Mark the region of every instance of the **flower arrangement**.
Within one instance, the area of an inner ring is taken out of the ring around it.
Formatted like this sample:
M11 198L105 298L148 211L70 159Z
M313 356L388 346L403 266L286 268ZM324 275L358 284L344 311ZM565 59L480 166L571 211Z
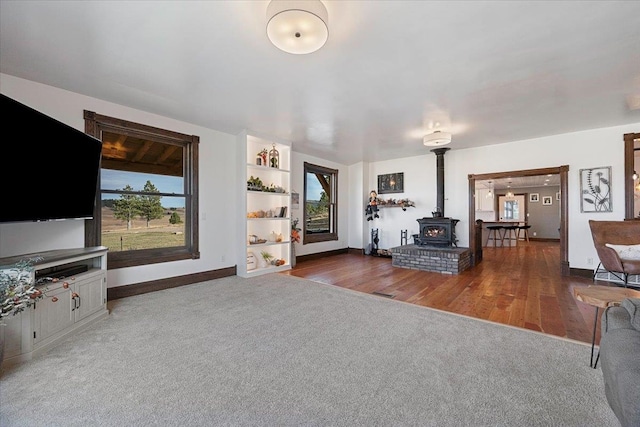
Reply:
M0 269L0 320L6 316L18 314L34 304L45 296L44 292L35 286L33 278L33 263L41 260L44 258L38 257L21 260L12 267Z
M299 219L297 218L291 221L291 242L294 243L299 243L300 241L300 236L299 232L302 230L298 227Z

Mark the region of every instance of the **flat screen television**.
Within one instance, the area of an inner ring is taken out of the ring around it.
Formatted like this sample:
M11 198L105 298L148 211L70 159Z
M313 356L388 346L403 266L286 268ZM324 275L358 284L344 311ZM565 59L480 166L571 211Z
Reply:
M2 118L4 133L2 163L0 167L0 191L2 199L0 211L0 223L45 221L75 219L88 219L93 217L100 166L102 142L95 138L0 93L0 114Z

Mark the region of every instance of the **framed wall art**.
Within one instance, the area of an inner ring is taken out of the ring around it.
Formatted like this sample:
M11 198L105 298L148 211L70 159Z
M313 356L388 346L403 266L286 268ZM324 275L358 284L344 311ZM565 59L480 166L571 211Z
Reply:
M404 193L404 173L393 173L391 174L378 175L378 194L393 193Z
M552 205L552 197L550 196L543 196L542 203L544 205Z
M539 193L530 193L529 196L529 202L533 202L534 203L539 202Z
M611 191L611 166L607 167L601 167L585 169L580 169L580 188L581 212L585 213L612 212Z

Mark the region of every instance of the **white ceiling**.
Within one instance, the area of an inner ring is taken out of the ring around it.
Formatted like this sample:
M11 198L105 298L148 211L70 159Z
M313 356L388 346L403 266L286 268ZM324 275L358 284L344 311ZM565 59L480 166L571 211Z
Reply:
M329 14L329 41L320 51L306 55L290 55L272 46L265 35L267 1L0 1L0 72L229 133L236 134L244 128L293 142L296 151L346 164L426 154L421 138L436 123L453 134L452 150L501 143L561 133L640 122L640 8L639 1L324 1Z

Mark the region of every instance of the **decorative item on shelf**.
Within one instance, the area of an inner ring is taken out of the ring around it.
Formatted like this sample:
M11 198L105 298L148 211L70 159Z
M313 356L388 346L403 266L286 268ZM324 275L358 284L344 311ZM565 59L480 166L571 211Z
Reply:
M282 233L277 233L274 231L272 231L269 236L269 241L279 243L283 241L283 237Z
M279 153L274 144L273 143L272 148L269 152L269 166L273 168L279 168L279 161L280 161L279 157Z
M295 267L296 263L296 252L295 248L296 244L300 242L300 233L301 229L298 227L299 219L297 218L291 221L291 227L291 268Z
M44 291L37 288L33 278L33 274L34 270L33 265L35 262L42 261L43 257L35 257L24 259L12 266L0 267L0 324L5 316L16 315L34 304L39 300L45 297ZM57 297L52 297L53 302L57 301Z
M251 176L250 177L247 181L247 189L251 191L263 191L264 187L262 181L259 177L255 177Z
M259 266L263 268L268 266L271 262L271 261L274 257L272 254L267 251L261 251L261 260L262 260L259 265Z
M265 218L266 216L266 212L262 210L258 210L260 211L256 211L248 212L247 214L247 218Z
M257 153L256 160L256 165L261 166L267 166L267 157L268 151L267 153L266 147L259 152Z
M286 190L282 187L281 186L277 186L272 183L265 191L277 193L286 193Z
M258 264L257 261L256 257L254 253L248 250L247 255L247 269L248 271L256 269Z

